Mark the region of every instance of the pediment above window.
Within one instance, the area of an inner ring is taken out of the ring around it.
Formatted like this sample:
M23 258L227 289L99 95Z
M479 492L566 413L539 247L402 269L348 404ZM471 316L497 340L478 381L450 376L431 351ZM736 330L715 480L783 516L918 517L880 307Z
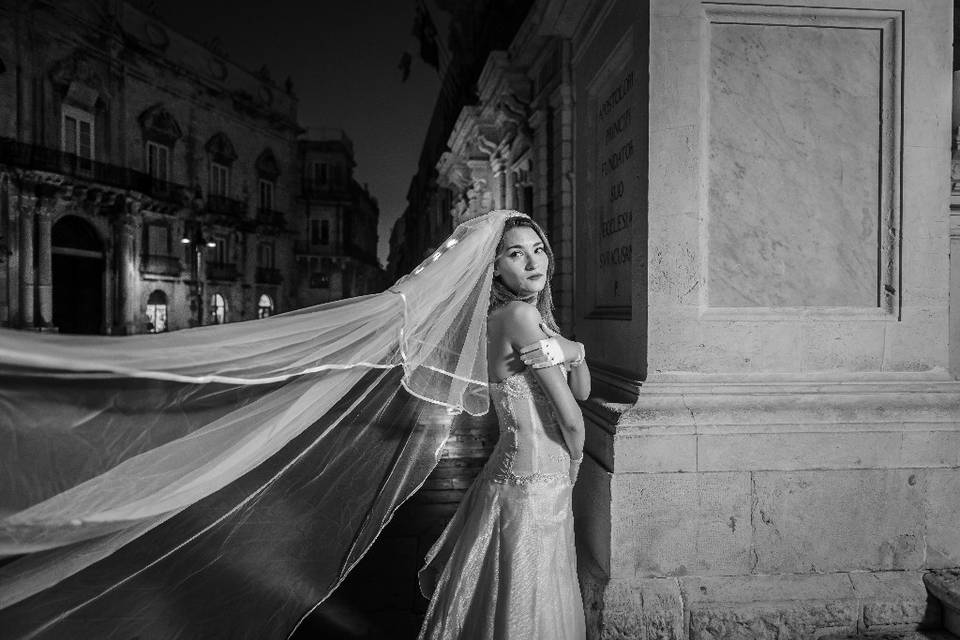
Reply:
M213 160L218 163L229 166L237 159L238 155L229 139L224 133L217 133L209 139L205 146L206 151L210 154Z
M256 161L255 166L260 178L272 181L276 180L280 173L280 169L275 155L272 150L268 148L263 151L258 157Z
M106 89L106 85L97 69L98 63L79 51L77 51L50 66L49 75L52 84L59 90L65 101L88 111L94 111L100 101L105 101L109 99Z
M157 104L144 111L138 119L143 131L144 139L172 147L178 139L182 137L182 130L173 115L161 105Z

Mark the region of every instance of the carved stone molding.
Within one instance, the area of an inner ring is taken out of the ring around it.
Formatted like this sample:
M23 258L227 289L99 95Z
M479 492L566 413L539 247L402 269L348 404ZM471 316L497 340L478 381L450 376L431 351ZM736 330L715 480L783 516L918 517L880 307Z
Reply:
M138 119L144 135L144 139L154 141L172 147L183 135L182 130L175 118L162 104L156 104L143 111Z
M89 56L79 51L76 51L69 56L53 64L50 69L49 76L52 83L62 94L69 101L89 110L93 109L101 102L109 99L107 85L102 76L96 69L97 63Z
M205 146L206 151L213 157L214 161L221 164L230 165L239 157L228 137L223 132L218 132L209 139Z
M272 149L267 148L258 156L255 162L255 167L260 177L267 180L274 181L280 175L280 166Z

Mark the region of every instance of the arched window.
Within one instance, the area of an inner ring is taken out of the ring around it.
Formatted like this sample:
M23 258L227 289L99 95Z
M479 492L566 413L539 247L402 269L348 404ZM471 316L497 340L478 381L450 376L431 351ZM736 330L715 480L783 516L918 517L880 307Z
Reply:
M258 306L258 318L262 319L271 316L274 311L274 305L272 300L268 294L262 294L259 299Z
M225 300L221 294L215 293L211 299L211 319L214 324L224 324L227 320L227 309Z
M167 296L162 290L155 290L149 296L146 307L146 314L148 318L148 329L150 333L159 333L167 331Z

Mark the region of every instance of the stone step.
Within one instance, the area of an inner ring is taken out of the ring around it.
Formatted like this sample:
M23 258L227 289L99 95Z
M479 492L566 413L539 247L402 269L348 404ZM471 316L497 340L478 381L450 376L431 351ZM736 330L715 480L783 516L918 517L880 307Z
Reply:
M940 630L889 630L885 631L877 631L858 634L850 634L846 633L823 636L817 640L959 640L953 634Z
M942 610L942 627L954 634L960 635L960 569L946 569L929 572L924 577L924 582L930 595L939 602Z

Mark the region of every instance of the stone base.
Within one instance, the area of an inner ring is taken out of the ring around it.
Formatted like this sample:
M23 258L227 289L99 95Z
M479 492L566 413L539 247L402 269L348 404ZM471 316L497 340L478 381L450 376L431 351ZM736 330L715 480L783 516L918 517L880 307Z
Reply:
M942 610L942 627L954 634L960 635L960 569L933 571L924 576L924 581L933 598L940 603Z
M876 572L799 575L625 579L602 580L595 569L583 568L581 574L589 638L596 640L809 640L904 633L908 630L939 629L941 614L938 602L929 598L923 584L922 572Z

